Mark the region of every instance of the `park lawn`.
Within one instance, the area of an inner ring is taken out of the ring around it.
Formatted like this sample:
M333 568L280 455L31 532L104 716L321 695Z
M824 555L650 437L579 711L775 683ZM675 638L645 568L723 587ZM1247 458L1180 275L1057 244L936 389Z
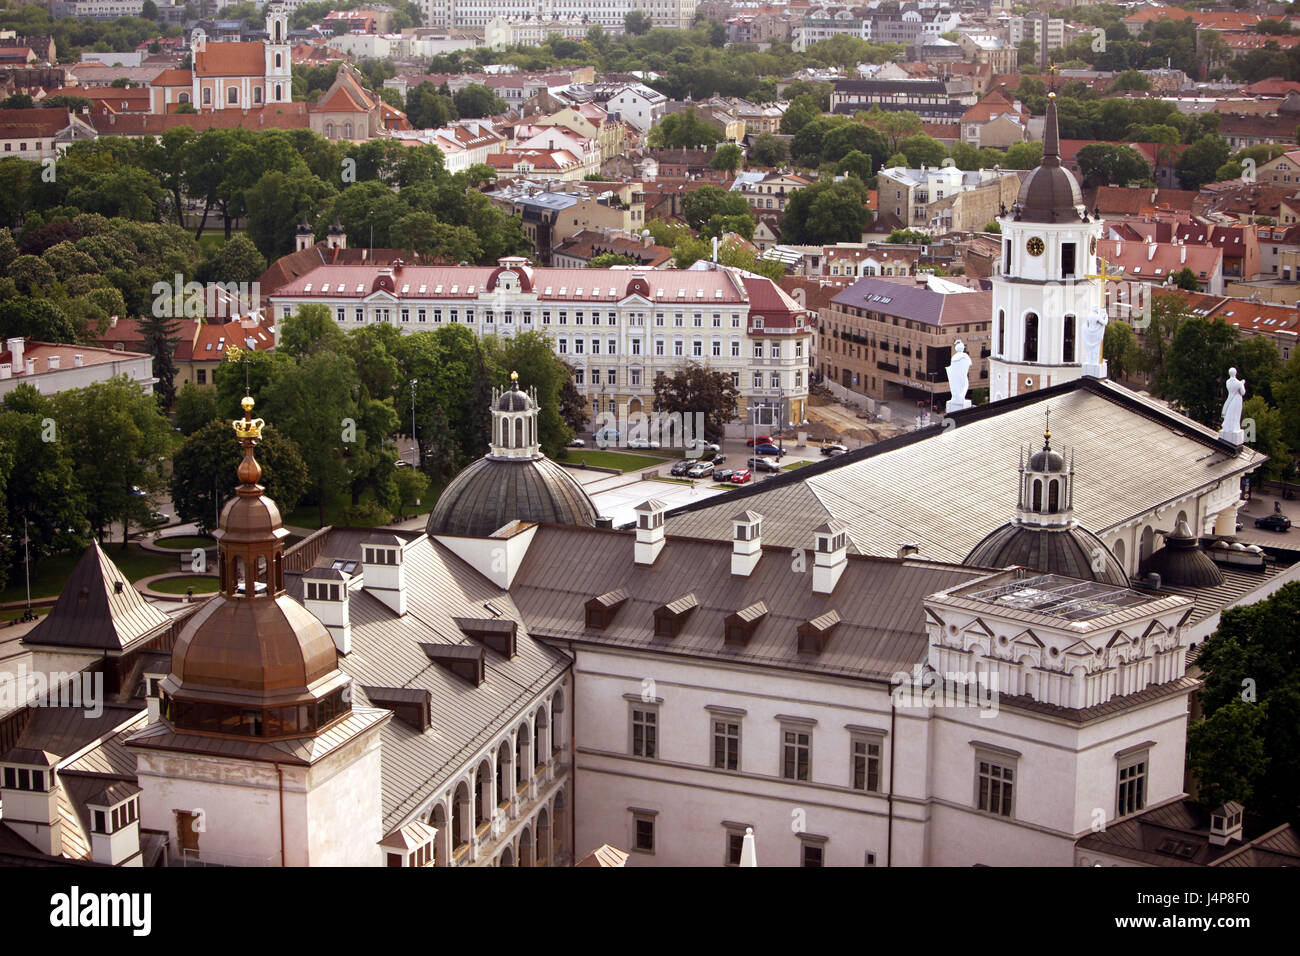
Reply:
M25 613L25 608L14 608L16 609L0 610L0 621L10 621L20 619ZM48 614L52 607L34 607L32 610L34 615L38 617Z
M782 466L782 470L789 471L812 464L813 462L805 460L797 460Z
M692 485L696 482L692 479L666 476L657 476L649 480L658 481L668 483L672 483Z
M215 593L219 587L219 579L215 576L188 575L183 577L169 578L153 582L149 586L152 590L172 594L186 594L189 588L193 588L195 594Z
M155 538L153 544L159 547L180 550L191 550L195 548L209 549L216 546L216 542L213 538L190 535Z
M715 490L732 490L742 486L732 483L723 484L719 483L715 483L710 487Z
M564 460L565 465L577 465L583 462L590 466L617 469L621 472L635 471L651 468L670 460L666 457L574 448L568 450L568 455Z
M135 544L130 544L124 552L119 543L111 543L102 547L110 560L133 582L152 575L181 570L179 556L163 555L146 551ZM55 597L60 594L83 552L76 551L53 556L44 560L35 567L31 583L32 598ZM0 602L24 601L26 594L23 574L20 569L16 575L12 574L8 585L0 594Z

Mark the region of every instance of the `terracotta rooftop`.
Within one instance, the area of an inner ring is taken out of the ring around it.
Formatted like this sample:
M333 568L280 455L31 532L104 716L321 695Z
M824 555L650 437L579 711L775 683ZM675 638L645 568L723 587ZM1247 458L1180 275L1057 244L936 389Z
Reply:
M194 56L195 72L200 77L242 76L264 76L266 69L265 45L260 42L209 42Z

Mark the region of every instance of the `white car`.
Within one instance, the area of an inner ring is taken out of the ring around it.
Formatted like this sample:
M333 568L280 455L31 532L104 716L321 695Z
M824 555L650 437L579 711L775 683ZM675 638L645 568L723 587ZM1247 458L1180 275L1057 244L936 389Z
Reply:
M583 439L575 437L568 442L568 447L581 448L585 448L585 442Z
M657 450L661 447L659 441L641 438L628 440L626 447L630 449L653 449Z

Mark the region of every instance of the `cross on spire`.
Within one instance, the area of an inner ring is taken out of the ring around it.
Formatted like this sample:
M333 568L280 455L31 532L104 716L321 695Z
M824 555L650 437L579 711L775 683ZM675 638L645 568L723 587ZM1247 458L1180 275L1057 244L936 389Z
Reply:
M1107 282L1113 281L1117 282L1121 281L1122 272L1118 273L1107 271L1108 261L1103 257L1101 260L1101 266L1098 274L1088 274L1085 278L1100 280L1103 285L1103 294Z

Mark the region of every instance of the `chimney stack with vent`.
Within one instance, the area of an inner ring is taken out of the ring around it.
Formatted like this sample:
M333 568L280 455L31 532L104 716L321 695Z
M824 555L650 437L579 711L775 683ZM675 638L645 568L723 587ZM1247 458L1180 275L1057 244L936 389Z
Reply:
M14 337L8 339L6 344L8 349L11 354L11 360L14 367L19 368L23 367L25 342L22 337Z
M79 368L84 367L84 355L81 353L74 353L74 367Z
M731 574L739 576L749 576L761 558L761 543L762 515L752 511L745 511L733 517L733 551L731 563Z
M664 513L667 505L657 499L651 499L634 508L637 518L636 540L634 551L634 562L639 565L653 565L657 559L665 544Z
M393 534L376 534L363 542L363 584L365 591L379 600L400 616L406 613L406 594L402 540Z
M1211 820L1209 841L1211 845L1222 847L1234 841L1241 842L1243 838L1243 826L1244 808L1240 803L1230 802L1211 811Z
M36 363L34 358L29 357L25 359L25 371L26 375L30 376L35 374L35 370Z
M59 808L59 782L55 772L57 758L43 750L20 748L13 748L4 756L0 799L3 803L5 824L43 853L55 856L62 855L62 820Z
M323 624L333 639L338 652L345 655L350 653L350 642L351 638L348 576L341 571L328 568L315 568L304 575L304 595L303 606Z
M840 577L847 565L847 540L846 527L835 520L824 524L814 529L815 545L815 558L813 572L813 592L821 594L829 594L833 592Z
M47 360L47 366L48 370L59 370L61 363L60 356L56 355L51 355Z

